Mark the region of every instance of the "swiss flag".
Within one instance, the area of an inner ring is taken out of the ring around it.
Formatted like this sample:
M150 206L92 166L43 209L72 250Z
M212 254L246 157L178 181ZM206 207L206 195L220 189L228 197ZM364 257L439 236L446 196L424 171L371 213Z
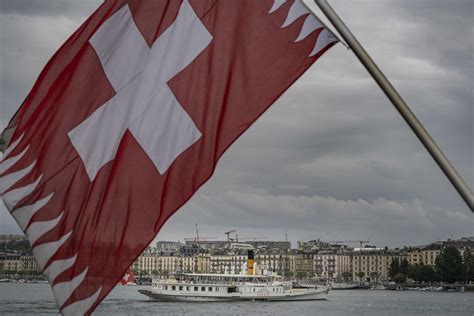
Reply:
M132 272L130 269L127 269L127 270L119 282L122 285L137 285L136 281Z
M117 283L135 259L153 239L169 217L185 203L212 174L221 155L255 120L337 40L307 9L300 1L262 0L215 1L211 0L158 1L108 0L72 35L47 64L30 93L4 132L8 144L0 169L0 193L12 215L28 236L38 263L50 281L59 308L63 314L90 314Z

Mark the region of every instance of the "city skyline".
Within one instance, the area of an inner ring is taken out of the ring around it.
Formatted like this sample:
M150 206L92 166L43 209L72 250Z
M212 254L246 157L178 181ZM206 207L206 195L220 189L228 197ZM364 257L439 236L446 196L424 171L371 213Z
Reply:
M424 247L444 242L454 242L464 240L464 241L468 240L474 243L474 235L470 236L460 236L434 240L423 244L415 241L402 246L392 247L380 244L375 241L365 240L326 240L318 238L303 240L292 240L263 238L260 239L256 238L242 237L246 240L236 240L234 236L231 235L230 241L225 238L210 238L206 236L200 237L201 238L199 242L203 244L207 242L211 243L215 242L220 244L223 243L235 243L242 244L255 242L259 242L263 243L268 242L290 242L291 246L291 249L297 249L299 243L309 243L317 240L323 244L334 245L344 245L356 249L360 248L359 244L363 247L382 249L386 247L389 249L413 248ZM156 239L148 245L151 247L156 248L158 243L180 243L184 245L187 241L193 243L198 239L195 237L189 237L187 236L176 239ZM17 240L18 237L27 238L24 234L4 234L0 233L0 242L9 241L9 237L14 238L10 240Z
M474 254L474 236L452 240L440 241L427 245L394 249L376 247L362 248L353 248L339 242L334 243L316 240L298 242L297 246L289 248L289 241L255 240L229 245L230 240L207 240L197 245L193 242L160 241L145 250L141 255L136 258L130 268L135 275L141 277L163 277L176 272L193 273L241 273L246 270L245 264L255 259L254 271L249 270L245 271L251 274L257 270L259 275L266 270L271 271L283 277L310 278L337 280L368 281L372 282L402 280L409 278L415 281L423 281L448 280L466 282L474 277L470 268L474 262L471 258ZM0 269L4 276L17 278L22 276L37 277L40 273L39 266L35 263L31 254L31 249L25 248L25 239L20 236L10 236L0 235L0 243L11 240L0 252ZM448 262L457 262L457 266L445 266L447 256L454 259ZM354 241L362 244L369 241ZM459 258L460 262L453 258Z
M261 236L284 241L286 229L290 241L315 239L336 240L366 239L388 247L400 247L415 239L421 243L473 235L474 217L448 181L357 60L343 45L338 44L315 64L222 158L213 177L193 198L166 223L156 239L171 240L194 236L196 222L202 235L224 237L224 232L237 228L240 236ZM359 1L355 4L340 0L330 2L409 104L472 189L474 185L472 146L473 49L470 45L473 3L469 1L400 1L388 2ZM0 8L0 42L0 92L2 105L0 109L0 129L4 128L30 89L44 65L64 41L102 1L89 0L80 3L72 1L42 1L26 5L17 1L2 1ZM18 227L0 202L0 233L21 233Z

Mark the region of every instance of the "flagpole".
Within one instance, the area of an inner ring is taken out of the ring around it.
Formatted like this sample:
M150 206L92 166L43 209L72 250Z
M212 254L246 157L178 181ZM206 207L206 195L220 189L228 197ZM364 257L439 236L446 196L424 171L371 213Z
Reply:
M315 0L315 2L333 25L380 87L422 143L461 196L468 206L470 210L474 213L474 199L473 194L456 170L408 106L377 66L362 46L329 4L326 0Z

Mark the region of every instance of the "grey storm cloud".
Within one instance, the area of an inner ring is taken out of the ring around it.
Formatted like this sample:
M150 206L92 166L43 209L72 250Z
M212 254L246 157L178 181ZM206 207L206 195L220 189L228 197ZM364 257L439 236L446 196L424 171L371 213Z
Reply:
M92 7L93 10L100 1L84 0L86 1L66 0L19 0L15 1L7 0L0 0L0 12L3 14L9 14L17 16L44 16L54 18L59 16L86 17Z
M474 217L426 151L352 53L339 43L329 51L254 124L223 156L213 177L190 201L169 220L158 235L159 239L180 239L194 235L194 224L198 223L202 234L224 238L223 231L237 228L240 236L249 235L283 239L285 228L291 241L318 238L334 240L368 238L377 245L397 246L426 243L438 239L474 234ZM392 82L470 186L474 186L473 104L474 60L473 34L474 30L474 2L461 0L375 1L362 0L356 1L330 0L332 5ZM61 44L102 1L0 0L0 129L5 126L28 92L44 65ZM0 232L19 232L7 211L0 207ZM306 1L320 14L315 5Z

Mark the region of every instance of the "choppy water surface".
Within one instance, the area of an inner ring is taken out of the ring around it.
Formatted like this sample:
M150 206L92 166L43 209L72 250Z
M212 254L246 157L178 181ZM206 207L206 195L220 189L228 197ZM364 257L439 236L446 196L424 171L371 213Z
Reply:
M327 301L293 302L243 302L221 303L168 303L152 302L137 292L137 287L126 287L118 286L110 294L107 299L103 301L94 314L99 315L244 315L291 315L295 316L308 315L433 315L465 315L474 316L474 293L450 293L399 291L379 291L359 290L331 291ZM0 283L0 315L53 315L58 313L51 290L47 284L5 283Z

